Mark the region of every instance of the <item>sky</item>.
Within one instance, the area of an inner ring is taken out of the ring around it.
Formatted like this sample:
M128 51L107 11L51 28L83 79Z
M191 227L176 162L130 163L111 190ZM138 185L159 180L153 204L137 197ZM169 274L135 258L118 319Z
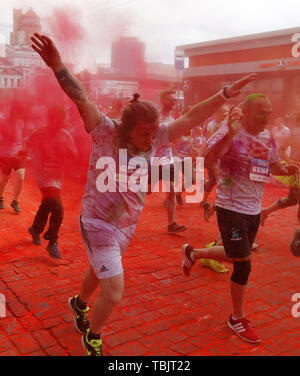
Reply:
M201 42L249 34L289 28L299 27L300 33L300 0L145 0L1 0L0 33L8 38L9 32L12 25L12 8L21 8L27 10L30 5L41 18L43 31L53 37L65 51L84 67L90 67L95 61L110 64L110 44L122 35L136 36L146 44L146 62L174 63L174 48L179 45Z

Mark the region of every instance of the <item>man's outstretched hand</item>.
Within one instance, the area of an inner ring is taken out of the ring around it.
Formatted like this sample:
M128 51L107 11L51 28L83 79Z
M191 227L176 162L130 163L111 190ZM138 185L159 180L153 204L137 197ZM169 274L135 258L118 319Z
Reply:
M31 38L32 42L34 43L32 46L33 50L35 50L41 57L48 66L55 71L57 71L63 68L63 66L59 52L52 40L48 37L47 36L36 33Z
M251 74L241 78L241 79L235 82L231 85L226 87L225 92L226 96L230 97L229 98L238 96L240 93L241 89L249 83L256 80L257 76L257 74Z

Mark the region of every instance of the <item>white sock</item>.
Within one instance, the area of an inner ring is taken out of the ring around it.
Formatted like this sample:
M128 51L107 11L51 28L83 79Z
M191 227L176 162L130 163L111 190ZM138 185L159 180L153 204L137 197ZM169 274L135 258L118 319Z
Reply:
M232 315L232 318L234 321L242 319L244 317L238 317L238 318Z

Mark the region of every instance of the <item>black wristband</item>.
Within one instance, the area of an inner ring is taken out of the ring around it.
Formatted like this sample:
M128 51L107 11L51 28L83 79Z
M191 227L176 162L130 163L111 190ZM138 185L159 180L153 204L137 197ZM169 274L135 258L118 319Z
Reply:
M231 99L231 97L230 97L226 94L226 90L228 87L229 86L224 86L223 91L223 96L227 99Z

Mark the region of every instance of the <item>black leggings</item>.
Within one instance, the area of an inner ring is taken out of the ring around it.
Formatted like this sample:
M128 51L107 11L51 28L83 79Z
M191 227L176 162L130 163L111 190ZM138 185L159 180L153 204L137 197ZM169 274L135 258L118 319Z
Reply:
M49 214L51 214L49 222L49 227L47 231L43 237L53 243L57 241L58 237L58 233L63 220L64 212L63 205L60 194L60 190L56 188L52 187L46 187L41 189L42 195L43 195L41 204L35 216L33 224L33 228L36 233L41 234L44 230L47 223Z

